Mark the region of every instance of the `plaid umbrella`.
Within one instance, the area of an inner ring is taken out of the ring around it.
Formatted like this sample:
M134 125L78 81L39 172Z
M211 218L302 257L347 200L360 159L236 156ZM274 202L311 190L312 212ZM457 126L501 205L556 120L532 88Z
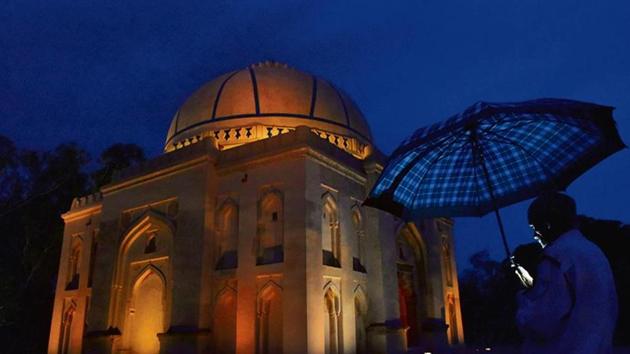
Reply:
M603 159L625 147L618 133L612 115L612 107L561 99L539 99L517 103L496 103L478 102L464 111L442 122L418 129L393 152L388 163L364 204L384 210L406 219L445 216L482 216L494 210L498 221L506 253L510 255L498 208L533 197L546 190L563 190L580 175Z

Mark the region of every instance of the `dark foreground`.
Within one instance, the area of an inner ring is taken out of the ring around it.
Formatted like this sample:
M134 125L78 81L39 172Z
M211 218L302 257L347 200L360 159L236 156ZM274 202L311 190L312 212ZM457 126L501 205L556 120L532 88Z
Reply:
M521 354L518 347L494 347L490 348L456 348L446 353L431 352L433 354L479 354L483 353L492 354ZM630 354L630 347L617 347L613 349L613 354ZM407 353L414 354L425 354L429 352L420 351L419 349L412 349Z

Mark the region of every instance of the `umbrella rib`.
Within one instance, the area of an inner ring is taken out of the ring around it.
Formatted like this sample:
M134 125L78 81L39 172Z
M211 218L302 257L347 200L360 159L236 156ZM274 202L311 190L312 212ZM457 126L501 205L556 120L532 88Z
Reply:
M481 202L481 190L480 186L478 173L477 168L478 167L475 154L474 153L474 143L470 140L466 142L472 146L470 148L473 155L473 168L472 168L474 175L474 179L477 191L476 196L476 201L475 205L481 205L480 200Z
M455 148L453 147L458 141L462 134L460 133L453 139L454 141L443 149L440 153L430 164L425 170L425 171L417 183L413 194L417 195L417 191L420 187L422 183L422 182L433 166L436 164L445 157L444 155L446 154L448 149L448 153L452 152Z
M475 142L476 138L471 135L469 140L467 142L470 146L473 158L473 167L474 179L477 191L476 196L476 205L481 205L482 196L481 196L483 188L481 188L479 181L479 175L477 170L480 165L484 161L477 161L478 157L475 152ZM492 128L496 126L499 122L496 122L489 127L482 129L481 133L485 133L491 131ZM494 199L493 192L489 189L491 200ZM481 143L477 139L477 144ZM477 132L474 134L479 135L479 133ZM486 186L491 189L490 185ZM506 120L504 118L502 121Z
M539 165L544 172L551 183L555 187L557 187L554 179L554 175L550 171L548 167L540 161L537 157L530 153L527 149L517 142L507 137L498 134L494 132L489 132L488 133L494 136L499 140L495 140L489 137L489 140L493 140L500 143L504 143L515 146L524 152L529 157Z
M495 121L489 126L481 131L482 133L488 131L492 130L493 128L499 124L503 123L511 117L509 114L505 113L506 116L497 117ZM484 119L489 119L496 116L489 116ZM481 125L478 122L477 126Z
M414 195L415 193L419 187L422 181L428 172L431 166L433 166L444 154L447 149L455 143L453 142L452 142L448 145L443 147L442 149L432 163L429 164L420 178L414 189ZM413 168L413 167L406 171L406 175ZM453 140L456 141L458 137L453 137ZM407 176L403 176L400 180L401 181ZM415 163L417 161L414 161L414 165ZM396 185L399 185L400 181L399 183Z
M499 124L503 124L509 122L515 121L518 123L516 125L511 127L502 129L498 129L498 131L503 131L520 127L531 122L537 122L542 120L552 122L569 125L580 129L584 129L585 127L566 120L559 116L554 116L555 119L550 119L546 114L538 113L529 113L533 116L531 118L523 119L513 115L512 113L498 112L505 116L497 117L497 121L493 122L490 126L480 131L483 133L493 130L493 128ZM488 119L496 116L488 116L483 119Z
M431 143L431 139L428 137L434 136L438 137L443 130L447 130L456 128L456 126L462 123L458 121L453 124L445 125L436 130L431 131L425 136L419 135L421 136L416 137L417 131L413 133L410 137L403 141L403 143L396 148L392 154L392 156L399 155L403 153L416 148L421 145L425 144L425 142L429 143L430 147L436 145L452 136L447 135L440 138L436 138L437 141ZM423 128L418 129L429 129L434 126L440 123Z
M513 126L507 127L500 129L493 129L498 123L498 122L482 130L481 133L485 133L491 131L496 131L501 132L518 128L530 123L531 122L535 122L538 120L534 119L518 119L518 123ZM506 123L507 120L509 123L509 117L508 119L507 117L502 120L502 123Z
M400 183L406 176L420 158L422 158L434 147L439 143L437 142L428 147L424 149L423 154L419 154L410 161L399 173L394 179L390 185L387 191L391 194L393 198L394 191ZM460 133L451 137L455 141L464 133L460 131ZM449 140L445 138L438 142L442 142L445 140Z

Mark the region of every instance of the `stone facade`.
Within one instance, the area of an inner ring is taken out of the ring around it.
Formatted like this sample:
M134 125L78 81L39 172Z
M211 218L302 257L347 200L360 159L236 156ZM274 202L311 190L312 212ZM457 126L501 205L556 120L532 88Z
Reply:
M369 128L354 106L341 95L331 97L331 85L320 79L319 98L304 99L312 114L318 109L329 116L311 120L295 112L295 86L312 77L273 63L246 69L251 75L256 106L251 115L205 122L193 116L202 109L192 104L202 100L197 92L173 119L164 154L123 173L97 194L76 199L63 217L66 224L49 343L49 353L404 353L411 346L431 350L463 342L451 219L433 219L406 223L388 214L360 205L383 168L384 158L372 144ZM236 88L229 86L225 75L221 84L211 84L214 109L227 101L234 110L236 98L220 98L222 88L239 97L250 93L241 81ZM260 111L276 98L291 105L274 108L285 113L274 116ZM263 133L239 140L248 127ZM313 77L310 93L314 94L318 81ZM335 104L344 108L332 114ZM345 120L337 120L336 114L345 114ZM178 115L189 114L181 123ZM178 133L178 124L186 126Z

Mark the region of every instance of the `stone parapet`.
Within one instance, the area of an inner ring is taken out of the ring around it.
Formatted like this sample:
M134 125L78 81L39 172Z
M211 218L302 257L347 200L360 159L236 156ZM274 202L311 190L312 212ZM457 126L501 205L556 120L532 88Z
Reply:
M71 205L71 210L81 209L100 203L102 200L102 195L100 192L96 192L85 196L79 197L74 198Z
M197 158L206 155L213 155L218 151L214 143L209 140L203 140L198 143L187 146L186 147L170 153L161 155L146 161L136 166L125 169L119 172L114 175L113 182L103 187L103 191L109 188L138 176L146 175L158 171L177 165L183 162Z

